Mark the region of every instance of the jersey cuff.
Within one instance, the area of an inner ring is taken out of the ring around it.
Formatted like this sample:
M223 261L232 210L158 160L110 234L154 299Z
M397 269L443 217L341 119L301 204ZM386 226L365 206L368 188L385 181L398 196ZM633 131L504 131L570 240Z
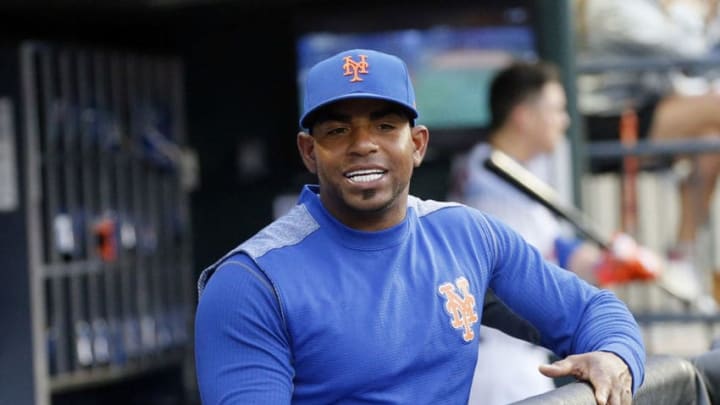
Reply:
M642 359L638 359L636 353L625 345L618 343L614 343L599 349L602 351L613 353L622 359L627 365L632 376L632 389L633 397L636 394L644 379L644 362Z

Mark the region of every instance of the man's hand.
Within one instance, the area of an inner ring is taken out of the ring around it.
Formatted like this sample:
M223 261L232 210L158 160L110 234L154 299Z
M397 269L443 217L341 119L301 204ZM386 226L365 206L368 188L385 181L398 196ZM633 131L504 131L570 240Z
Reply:
M597 405L630 405L632 401L632 377L628 367L622 359L613 353L596 351L577 355L571 355L563 359L548 365L541 365L538 370L546 376L554 378L570 375L590 383L594 389Z

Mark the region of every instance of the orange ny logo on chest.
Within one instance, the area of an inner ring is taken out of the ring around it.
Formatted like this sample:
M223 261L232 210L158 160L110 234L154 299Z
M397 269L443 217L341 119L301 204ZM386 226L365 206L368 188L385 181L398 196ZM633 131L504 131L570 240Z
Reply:
M348 56L344 57L343 62L344 60L343 68L344 72L344 76L352 76L350 82L354 82L363 81L359 74L367 74L369 65L367 61L367 55L358 55L360 59L359 61L353 60L352 56Z
M474 332L471 326L478 322L478 315L475 308L475 297L470 293L468 280L464 277L460 277L456 279L455 286L451 283L444 283L438 287L438 292L446 298L445 308L450 317L450 323L453 328L459 329L463 329L463 337L464 341L469 342L474 339ZM456 291L456 285L461 294L460 296Z

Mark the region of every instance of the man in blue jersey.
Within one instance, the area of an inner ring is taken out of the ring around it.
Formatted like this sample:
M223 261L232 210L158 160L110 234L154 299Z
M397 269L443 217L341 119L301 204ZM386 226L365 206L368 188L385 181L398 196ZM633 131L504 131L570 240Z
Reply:
M467 402L476 361L485 292L490 288L515 312L537 329L540 343L565 359L539 369L547 376L573 375L594 385L598 404L629 404L643 379L645 354L639 328L624 304L608 291L597 289L549 262L506 225L465 205L421 200L408 194L413 169L421 164L430 138L428 128L415 124L417 113L412 85L405 64L396 57L371 50L349 50L318 63L308 72L297 144L305 167L318 177L318 185L305 186L295 207L206 269L199 280L200 300L196 316L196 367L202 399L204 404L315 404L338 403L458 404Z

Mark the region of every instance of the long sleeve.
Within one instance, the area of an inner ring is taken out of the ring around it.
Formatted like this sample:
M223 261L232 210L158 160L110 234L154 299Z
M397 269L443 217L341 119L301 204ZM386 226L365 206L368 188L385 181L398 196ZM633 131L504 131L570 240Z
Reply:
M293 371L288 341L279 304L271 286L262 274L245 255L235 255L220 265L205 289L200 299L196 314L195 333L195 348L197 375L202 400L204 405L261 403L266 404L289 404L291 400Z
M537 329L531 324L525 320L519 317L513 312L501 301L497 297L489 288L484 297L482 324L483 325L497 329L510 336L534 344L540 344L540 336Z
M519 235L503 224L488 217L493 232L495 267L490 284L497 296L519 315L533 324L539 330L542 344L562 357L573 354L595 351L606 351L615 353L625 361L633 376L633 392L637 390L644 378L645 351L639 327L625 304L611 292L593 287L573 274L543 260L538 251L522 240ZM518 290L519 286L524 286L522 292Z

